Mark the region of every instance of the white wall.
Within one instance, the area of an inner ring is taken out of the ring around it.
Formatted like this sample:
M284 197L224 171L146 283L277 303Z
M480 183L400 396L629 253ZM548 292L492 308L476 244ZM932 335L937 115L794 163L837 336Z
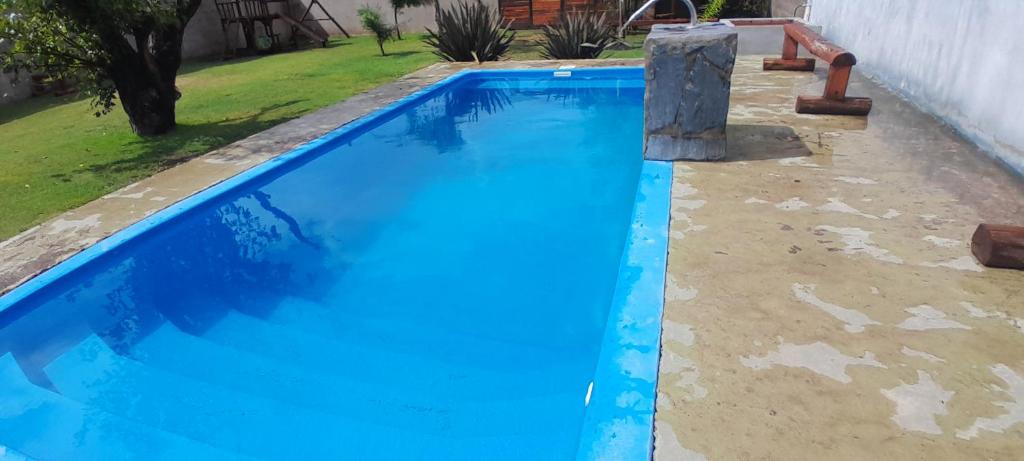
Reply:
M926 110L940 117L1020 174L1024 174L1024 74L1021 63L1024 58L1024 0L812 0L811 22L822 25L824 35L853 52L858 58L857 69L880 80Z

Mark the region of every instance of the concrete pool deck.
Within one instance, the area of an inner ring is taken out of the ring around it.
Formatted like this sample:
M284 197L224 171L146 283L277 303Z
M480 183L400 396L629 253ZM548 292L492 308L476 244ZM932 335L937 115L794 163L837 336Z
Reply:
M741 57L735 68L731 104L728 160L717 163L675 163L672 222L656 418L655 460L710 460L1019 459L1024 451L1024 272L981 268L970 255L969 240L978 222L1024 224L1024 184L942 124L869 80L855 76L848 94L875 98L869 118L801 115L792 110L796 94L820 94L825 70L809 73L761 72L759 58Z
M1024 218L1024 185L968 142L886 90L857 75L848 94L874 97L875 107L869 118L799 115L792 112L796 94L820 93L825 70L810 74L760 71L760 57L739 57L733 79L729 157L720 163L681 163L675 164L672 224L656 420L655 458L659 460L702 459L1014 459L1024 448L1024 272L982 269L972 261L967 243L977 222L1018 223ZM286 123L143 180L0 243L0 292L4 292L111 234L167 206L439 80L469 65L439 64L323 110ZM590 66L640 65L638 60L577 62L506 62L487 64L487 68L549 68L564 65Z

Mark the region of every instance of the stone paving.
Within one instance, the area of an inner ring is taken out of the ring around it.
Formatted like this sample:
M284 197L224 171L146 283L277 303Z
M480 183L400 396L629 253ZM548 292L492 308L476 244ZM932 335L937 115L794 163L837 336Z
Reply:
M795 95L819 93L825 74L761 72L759 57L740 57L734 71L727 160L714 163L676 163L670 253L656 419L655 458L659 460L1019 459L1024 451L1024 272L981 268L970 257L968 240L978 221L1024 224L1024 185L943 125L874 83L855 75L850 95L874 97L875 110L866 118L801 115L793 113ZM4 292L114 232L184 198L370 112L466 66L441 63L321 111L284 124L165 171L53 219L0 244L0 292ZM585 62L505 62L487 65L498 68L639 65L637 60Z
M795 95L820 93L825 73L761 72L758 58L742 57L735 67L729 123L729 153L725 162L675 164L669 265L657 405L655 460L713 460L1022 459L1024 455L1024 272L981 268L970 255L969 239L978 222L1024 224L1023 183L940 123L869 80L855 77L849 95L874 97L874 110L868 118L794 114Z

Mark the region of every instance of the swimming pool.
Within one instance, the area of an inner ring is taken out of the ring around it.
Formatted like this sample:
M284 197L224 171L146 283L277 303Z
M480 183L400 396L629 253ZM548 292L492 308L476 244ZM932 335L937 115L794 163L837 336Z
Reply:
M481 71L461 73L140 222L0 298L0 446L12 453L42 459L294 459L620 459L649 457L671 175L670 165L641 160L643 77L641 68L553 71Z

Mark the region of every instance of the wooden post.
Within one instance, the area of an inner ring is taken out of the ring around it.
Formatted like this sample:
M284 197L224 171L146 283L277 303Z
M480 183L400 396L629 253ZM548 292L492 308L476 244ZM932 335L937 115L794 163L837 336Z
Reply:
M831 65L829 68L823 96L827 99L838 101L844 100L851 72L852 66L843 66Z
M788 34L784 34L782 58L765 58L763 61L763 70L794 71L813 71L815 67L815 58L798 58L798 42Z
M792 60L797 58L798 50L798 44L796 40L788 34L784 34L784 39L782 53L782 60Z
M1005 225L980 224L973 235L971 246L972 252L981 264L990 267L1001 268L1024 269L1024 227Z

